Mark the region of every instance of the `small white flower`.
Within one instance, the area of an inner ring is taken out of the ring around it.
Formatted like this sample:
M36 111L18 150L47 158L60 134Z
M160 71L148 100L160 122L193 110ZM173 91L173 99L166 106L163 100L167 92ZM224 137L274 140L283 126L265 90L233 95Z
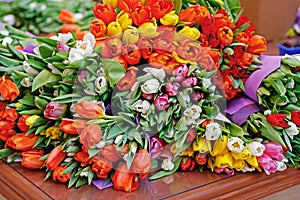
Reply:
M51 17L47 17L49 18L46 18L46 23L51 23L52 22L52 18Z
M36 8L37 4L36 2L31 2L33 3L30 3L29 7L31 10L35 8Z
M74 159L70 157L67 158L63 161L67 163L68 163L72 161Z
M9 35L9 32L6 30L0 30L0 35L4 36L4 37Z
M51 68L51 73L58 75L61 74L61 71L60 71L54 66L50 63L47 64L49 65L47 65L50 70Z
M208 88L212 85L211 79L207 78L203 78L202 81L202 83L203 87Z
M30 66L30 64L26 61L24 61L23 64L23 68L26 73L30 75L35 75L39 74L39 71Z
M33 51L37 56L41 56L39 49L39 46L38 46L34 48Z
M123 135L118 135L115 139L114 143L117 144L123 139Z
M137 151L137 143L136 142L132 142L130 146L130 150L132 153L136 153Z
M73 152L71 152L67 154L67 156L72 157L76 156L75 155L75 153Z
M126 161L128 160L128 153L124 154L123 158L125 162Z
M3 21L8 24L8 25L13 26L16 22L15 16L12 14L8 14L10 15L6 15L3 17Z
M104 148L105 144L106 145L104 141L100 141L100 142L96 144L96 147L100 149Z
M41 11L45 11L47 8L48 7L44 4L41 4L40 9Z
M17 162L21 162L22 161L22 157L21 156L15 159L15 154L12 154L8 156L6 162L7 160L7 163Z
M105 88L107 85L107 81L105 77L103 76L99 76L95 81L95 91L98 93L102 92L101 91L101 89Z
M80 49L84 51L84 55L85 55L89 54L93 52L93 49L96 43L96 40L93 34L91 33L86 33L88 34L84 35L83 41L77 41L76 45L76 49Z
M168 132L167 133L166 137L169 138L173 138L174 134L174 129L173 128Z
M172 159L164 159L161 165L162 169L168 171L172 170L174 167L174 163L170 160Z
M286 87L289 89L293 89L295 85L295 83L294 79L289 79L289 80Z
M142 70L153 75L154 77L159 79L162 80L164 79L166 75L164 70L163 69L159 69L150 67L147 67Z
M293 137L299 134L299 129L298 131L297 125L292 122L288 122L289 126L289 127L285 129L286 132L291 139L293 139Z
M264 113L265 116L271 115L272 113L272 111L270 110L265 110Z
M255 167L251 166L253 167L250 167L246 165L245 166L242 170L243 173L250 172L251 172L255 171Z
M258 156L262 156L265 150L265 147L262 143L261 145L261 142L254 141L248 144L248 150L250 151L251 155L258 157Z
M285 162L281 161L276 161L275 159L275 161L277 164L277 171L283 171L287 169L287 164L286 166Z
M146 100L140 100L136 101L136 102L132 104L132 106L134 109L135 110L138 112L142 113L142 115L146 115L148 112L150 107L150 103Z
M150 79L146 81L141 87L142 92L146 94L153 94L158 92L160 85L159 81L156 79Z
M11 44L13 41L14 40L10 37L5 37L2 41L2 45L5 46L8 44Z
M74 62L79 60L84 59L85 55L85 51L81 49L72 48L69 53L69 55L68 59L70 62Z
M74 16L74 18L78 21L82 20L84 16L83 15L82 13L75 13Z
M31 87L32 85L32 81L31 83L30 78L26 77L22 79L20 83L23 87Z
M220 138L222 131L220 125L218 123L212 122L213 123L209 123L206 127L205 136L206 134L206 139L209 140L216 140Z
M191 107L186 109L183 113L184 117L185 116L187 126L188 125L197 124L200 117L200 115L202 111L201 107L197 105L192 105Z
M81 177L88 177L88 173L89 175L88 171L82 171L80 174Z
M244 143L240 138L236 137L232 137L228 139L227 146L230 151L237 153L241 153L243 151L244 147Z

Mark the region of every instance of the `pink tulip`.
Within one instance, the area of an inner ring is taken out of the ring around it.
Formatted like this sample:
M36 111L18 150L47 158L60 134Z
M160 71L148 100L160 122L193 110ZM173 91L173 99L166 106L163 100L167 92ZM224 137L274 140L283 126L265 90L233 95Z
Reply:
M190 87L197 85L198 81L199 80L195 77L188 77L188 78L182 81L182 86L187 88Z
M88 71L84 70L80 72L78 76L78 80L81 84L82 82L82 80L86 78L89 73Z
M176 76L174 80L174 81L181 82L188 74L188 69L187 65L182 65L180 66L179 66L174 69L175 75Z
M277 161L281 161L285 158L283 154L282 155L283 150L282 146L278 143L274 142L268 142L264 144L265 148L265 149L264 153L268 155L270 157L277 160Z
M272 173L275 173L277 170L278 163L277 165L276 161L272 160L273 159L266 154L261 155L263 156L257 157L257 158L259 166L263 168L268 176L269 175Z
M44 117L48 119L54 120L58 120L61 116L63 114L66 112L66 104L54 102L49 102L51 103L48 103L45 110L44 111Z
M166 110L170 106L168 102L168 95L166 94L162 94L164 95L159 96L158 95L154 101L154 104L157 110Z
M148 94L142 93L142 96L146 99L150 101L151 100L153 100L154 96L154 94Z
M61 42L59 42L57 43L58 51L61 52L68 52L69 51L69 47L65 44Z
M201 91L194 91L192 94L192 98L194 102L198 102L200 100L204 98L204 93Z
M163 139L156 137L152 137L150 141L150 153L152 158L156 158L160 155L162 151L161 151L165 145L165 143Z
M170 82L166 84L166 90L169 96L176 96L178 94L178 90L179 86L175 83Z

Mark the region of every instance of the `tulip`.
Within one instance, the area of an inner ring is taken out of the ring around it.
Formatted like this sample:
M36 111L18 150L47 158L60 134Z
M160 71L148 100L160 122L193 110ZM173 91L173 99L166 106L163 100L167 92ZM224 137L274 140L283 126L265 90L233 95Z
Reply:
M139 40L137 45L139 48L144 59L148 59L153 51L152 43L149 39L145 38L140 38L140 40Z
M114 37L118 37L120 38L122 34L122 30L121 25L117 22L111 22L107 27L107 32L108 36Z
M68 10L64 9L60 11L58 15L58 18L61 22L69 24L74 24L76 20L75 21L74 13Z
M66 34L70 32L74 32L75 33L79 31L80 29L80 27L76 24L65 24L61 26L60 31L61 33Z
M118 7L118 0L103 0L103 3L106 4L110 4L114 9Z
M77 135L86 127L86 123L88 123L84 120L76 119L71 119L63 118L61 124L59 126L62 131L69 134L73 135Z
M118 2L120 9L126 11L124 12L130 13L134 10L137 5L141 5L141 1L139 0L119 0Z
M254 141L248 144L248 148L251 154L251 155L256 156L262 156L264 152L265 148L265 146L259 142Z
M277 170L278 163L277 165L276 161L272 160L273 159L266 154L261 155L263 156L257 157L257 158L259 166L263 168L267 175L270 175L271 173L275 173Z
M147 150L146 149L142 149L137 152L133 161L131 169L132 169L132 172L139 174L139 178L143 179L147 177L150 171L151 165L152 165L151 158Z
M124 52L122 52L123 48L122 49L123 44L122 41L118 38L110 38L106 40L106 43L101 44L102 48L101 56L107 58L111 58L119 56Z
M154 18L149 21L150 22L145 22L138 27L138 29L140 33L141 37L153 38L158 36L160 34L157 31L157 24L155 19Z
M133 23L129 13L123 11L123 10L117 15L116 19L116 23L117 21L120 25L123 31L127 29L128 27L132 26L132 22Z
M154 101L154 104L157 110L164 110L168 109L170 105L168 101L169 99L167 94L162 94L164 95L159 96L158 95Z
M222 136L223 138L217 140L214 145L212 152L211 150L211 155L214 156L221 155L219 154L224 154L229 151L227 147L228 137L229 136L224 135Z
M30 117L26 118L25 124L28 126L30 126L34 125L35 121L41 117L37 115L31 115L33 116L28 116Z
M124 52L123 56L125 60L126 60L128 64L133 65L135 65L139 63L141 59L142 55L141 56L141 52L136 45L132 44L128 44L123 48Z
M244 142L238 137L230 137L228 140L227 145L228 149L233 152L237 153L241 153L243 151L244 147Z
M138 29L134 27L129 27L131 28L126 29L123 34L122 40L124 44L134 44L138 42L140 36L139 35Z
M285 129L285 131L290 138L293 139L294 137L295 136L299 134L299 130L297 126L297 125L292 122L288 122L289 127Z
M151 137L150 142L150 153L152 158L157 158L161 152L161 151L166 144L165 143L163 139L156 137Z
M184 118L185 116L185 121L186 125L194 125L198 124L199 119L202 112L202 108L200 106L196 105L192 105L192 106L185 109L183 113Z
M7 120L8 121L14 121L18 119L18 114L16 110L12 108L7 108L3 113L2 118Z
M151 10L151 13L153 17L157 20L161 19L164 15L168 13L174 9L174 3L172 1L158 0L148 0L146 4L146 5L150 6Z
M166 87L166 92L167 90L168 95L172 97L172 96L176 96L178 93L179 86L175 83L169 82L168 82L165 87Z
M192 28L188 26L186 26L178 32L180 33L178 34L182 34L187 37L193 40L197 40L200 36L200 32L197 28L193 27Z
M117 57L111 58L115 60L123 66L125 70L127 70L128 66L126 61L123 56L119 56Z
M232 168L233 164L233 158L230 153L231 152L226 152L228 153L217 155L215 158L215 166L221 168L228 168L226 167Z
M116 21L116 16L117 16L115 11L113 7L109 4L99 4L93 7L93 12L95 16L99 19L104 20L102 21L106 24L104 25L109 25L111 22Z
M217 123L213 122L206 125L206 129L205 133L207 141L208 140L216 140L217 140L217 142L220 137L222 133L222 131L220 125Z
M253 156L249 157L251 158L246 159L246 162L252 166L256 168L258 168L258 159L257 158L259 157Z
M145 82L141 87L142 92L146 94L154 94L158 92L160 87L160 84L158 80L154 78L152 79L150 79Z
M202 99L203 99L205 95L204 92L198 90L194 90L196 91L193 91L192 96L192 98L194 102L198 102Z
M189 157L185 160L186 159L182 159L181 163L180 164L181 170L184 171L188 171L186 170L192 171L194 168L196 163L194 162L196 161L191 159L193 158Z
M30 126L26 125L26 120L29 116L30 118L30 115L21 115L21 116L18 120L17 125L19 129L23 132L27 132L29 130Z
M101 141L102 135L102 131L99 125L93 124L89 124L91 125L86 126L82 131L80 135L80 143L88 149L92 148L95 145L99 142Z
M6 141L6 142L5 146L8 147L12 148L16 150L25 151L32 149L32 148L35 144L39 137L33 134L28 134L30 135L26 136L25 133L19 134L18 134L8 138Z
M189 88L197 85L198 83L198 79L195 77L190 77L186 78L186 79L182 81L182 86L186 88Z
M59 167L55 168L54 173L53 171L52 177L54 181L58 181L64 183L68 182L70 179L72 175L72 172L71 172L67 174L63 174L63 173L66 169L66 167L64 166L57 166Z
M67 108L66 104L63 103L51 102L49 103L48 103L45 110L44 111L44 117L48 119L54 120L58 120L66 111L66 106Z
M197 141L199 142L194 141L193 144L193 149L194 151L198 151L202 154L206 153L211 151L212 147L211 149L211 145L210 141L205 138L201 136L198 136L198 140Z
M201 55L203 54L201 45L197 42L186 39L185 41L181 43L180 47L178 49L178 56L179 56L184 60L191 62L197 62L199 59L199 55ZM178 62L180 62L179 60Z
M188 74L188 69L187 65L181 65L179 66L174 69L175 77L175 79L174 80L178 82L181 82Z
M175 68L179 65L178 64L174 59L172 55L165 53L157 53L155 52L150 55L148 62L152 67L157 68L163 68L168 75L171 75L174 69Z
M0 94L2 98L6 100L13 101L15 100L17 96L19 96L20 93L18 88L14 82L13 82L7 77L2 76L1 78L0 76Z
M5 130L4 127L1 128L0 133L0 140L4 141L5 142L6 142L8 138L12 137L16 132L13 128L8 128L10 127L5 126ZM3 125L3 121L0 121L0 128L2 123ZM12 124L13 126L13 121Z
M236 160L246 160L250 158L251 156L251 154L249 150L248 149L244 149L243 151L239 153L233 152L231 152L232 157Z
M135 173L131 173L127 167L127 164L125 163L121 163L117 168L112 178L113 186L114 184L114 189L118 190L122 190L126 192L130 192L136 190L138 187L138 180L136 179L136 175Z
M58 126L52 126L48 128L47 128L45 133L47 138L48 137L49 137L53 140L55 140L59 138L60 134L60 130Z
M123 91L125 91L131 89L132 87L136 82L137 74L137 70L133 69L131 69L126 72L125 76L123 76L121 80L118 82L116 86L117 86L118 90Z
M57 48L59 52L68 52L70 48L65 44L61 42L58 42L57 44Z
M82 101L84 102L77 103L75 106L75 112L82 117L90 119L99 119L104 117L105 116L105 112L102 106L96 103L89 101Z
M104 159L100 157L93 159L94 163L92 166L92 171L96 173L97 177L102 178L107 178L109 173L112 171L112 167L113 167L111 162Z
M62 146L60 145L58 146L57 146L53 149L52 150L49 154L46 161L46 167L51 171L52 171L58 167L61 162L65 159L66 155L66 153L62 150Z
M297 125L298 126L300 126L300 111L293 110L292 112L291 110L291 121Z
M208 159L206 154L203 154L199 153L195 156L195 160L197 164L201 165L205 165L206 164Z
M32 152L23 152L22 154L23 158L22 159L22 163L21 163L23 167L30 169L39 169L44 165L45 161L41 160L40 160L43 155L42 153L42 155L35 153L37 152L30 153Z
M228 27L221 27L218 31L217 36L220 41L220 45L223 47L225 47L232 43L234 35L233 31Z
M179 16L175 14L175 11L170 11L172 12L168 13L161 18L160 19L161 24L162 24L166 26L176 26L176 24L177 24L179 20Z
M117 150L115 146L110 145L106 145L105 147L101 149L98 155L100 156L106 160L111 162L114 163L120 160L121 159L121 155L119 151Z
M267 49L266 40L263 36L257 35L255 35L251 37L248 42L248 46L247 51L250 53L256 54L260 54L266 51Z
M146 22L149 22L151 19L150 7L148 6L144 6L141 4L137 4L133 12L132 11L130 15L134 24L139 27L142 24Z
M276 126L280 127L285 128L289 127L288 122L286 120L287 116L286 114L276 113L277 114L272 114L267 116L267 121L271 124L275 126Z
M92 160L93 159L90 159L88 154L82 151L78 152L77 152L74 157L74 161L75 160L81 163L82 168L83 167L88 165L91 164Z
M4 111L6 107L8 104L7 102L0 101L0 112Z
M98 19L94 19L90 24L90 32L94 35L96 39L99 38L103 37L106 33L107 31L107 27L103 21L104 20Z
M210 13L208 9L207 8L203 6L195 5L196 6L192 6L186 9L181 11L179 14L179 21L183 22L187 22L191 23L190 26L192 26L198 22L199 22L200 25L203 25L204 21L208 18L210 17Z
M265 144L264 142L265 149L264 154L265 154L272 158L272 159L276 159L277 161L281 161L285 158L283 154L283 149L281 145L279 143L275 142L266 142Z

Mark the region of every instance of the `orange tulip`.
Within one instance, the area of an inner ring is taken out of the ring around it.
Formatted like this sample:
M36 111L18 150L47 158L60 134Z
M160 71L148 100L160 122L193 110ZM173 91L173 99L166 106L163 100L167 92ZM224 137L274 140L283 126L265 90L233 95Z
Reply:
M120 152L115 148L117 147L110 145L108 145L106 146L100 150L99 154L98 155L103 158L113 163L119 161L121 158Z
M94 145L101 141L102 135L102 131L99 125L93 124L86 126L82 131L80 135L80 143L88 149L92 148Z
M59 167L55 168L54 173L53 171L52 177L54 181L58 181L64 183L68 182L72 175L72 172L71 172L67 174L62 174L62 172L67 168L64 166L57 166Z
M60 31L61 33L65 34L69 32L73 32L75 33L79 31L80 29L80 27L76 24L65 24L61 26Z
M122 48L123 44L121 40L118 38L110 38L106 40L106 42L101 44L102 48L101 56L105 58L112 58L118 56L122 54Z
M109 173L112 171L112 164L111 162L104 159L100 157L93 159L94 163L92 166L92 171L96 173L97 177L102 178L107 178Z
M20 93L18 88L14 82L13 82L6 76L5 78L1 77L0 78L0 94L3 99L12 101L16 99L17 95L18 97Z
M158 0L148 0L146 4L146 5L150 6L151 10L151 13L154 18L158 20L159 19L163 17L164 15L168 13L174 9L174 3L172 1Z
M125 60L126 60L129 65L135 65L139 63L141 59L142 55L140 49L134 44L127 44L127 45L123 47L124 52L123 56Z
M118 1L120 9L125 11L126 12L130 13L134 10L136 6L141 4L141 1L139 0L120 0Z
M157 53L155 52L151 54L148 61L151 66L157 68L163 68L167 74L171 75L173 71L173 69L179 65L179 63L175 61L171 54L165 53Z
M206 164L208 159L206 154L202 154L198 153L195 157L195 160L197 164L201 165L205 165Z
M88 31L82 31L75 33L77 40L83 40L84 36L88 33L90 32Z
M96 37L94 38L99 38L103 37L106 33L107 31L107 27L103 21L104 20L98 19L94 19L90 24L90 32Z
M75 160L81 163L82 168L83 167L88 165L91 164L91 159L90 159L88 154L82 151L81 152L77 152L74 157Z
M255 35L251 37L248 42L248 49L247 49L249 53L258 54L260 54L266 51L267 49L266 40L263 36L257 35Z
M25 133L21 133L23 134L18 134L11 137L7 139L5 146L5 147L9 147L15 149L15 150L26 151L32 149L32 148L36 142L38 138L39 137L33 134L29 134L28 136L25 136Z
M141 38L138 42L138 44L137 44L139 48L144 59L148 59L150 56L153 50L152 43L149 39L145 38Z
M84 120L78 119L71 119L63 118L61 124L59 126L62 131L69 134L73 135L77 135L86 127L86 123L88 123Z
M217 36L220 42L220 44L222 48L227 46L232 43L234 35L233 31L228 27L220 27L218 31Z
M94 103L90 101L82 101L84 102L77 103L75 107L75 112L82 117L90 119L97 119L101 118L105 116L105 112L101 105Z
M192 6L186 9L181 11L179 15L179 21L184 22L191 22L190 27L198 22L199 22L200 25L204 25L203 24L205 20L206 19L210 17L210 13L208 9L207 8L203 6L195 5L196 6Z
M57 146L50 152L46 161L46 167L51 171L52 171L59 166L60 163L65 159L66 155L66 154L67 153L63 152L62 147L60 144L59 146Z
M15 130L11 129L3 129L1 130L0 131L0 140L1 140L6 142L8 138L9 138L15 134L16 132ZM1 124L1 120L0 122Z
M93 12L95 16L99 19L103 20L103 21L107 27L111 22L116 21L116 16L117 16L115 11L113 7L109 4L99 4L93 7Z
M28 131L30 126L26 125L26 120L29 116L30 118L30 115L22 115L18 120L17 125L19 129L23 132L27 132Z
M137 70L130 68L128 68L128 70L125 75L126 76L123 76L121 80L118 82L116 86L117 86L118 90L123 91L125 91L131 89L132 87L136 82L137 74Z
M146 22L150 22L151 18L151 10L149 6L144 6L141 4L140 4L136 6L134 10L131 14L130 16L131 16L133 22L136 26L140 26L142 24Z
M136 178L136 174L134 173L132 173L128 170L127 165L126 163L121 163L116 170L112 178L113 186L114 184L114 189L118 190L122 190L126 192L130 192L136 190L138 187L138 181Z
M2 116L2 118L7 120L8 121L14 121L18 119L18 114L16 110L12 108L7 108L4 112Z
M135 173L139 174L139 178L143 179L147 177L150 171L150 169L152 165L151 158L147 150L146 149L143 149L139 150L134 159L132 166L132 171Z
M0 101L0 112L4 111L6 107L8 104L7 102Z
M45 161L39 159L43 156L43 150L42 152L36 151L30 152L32 151L27 151L29 152L23 152L22 155L23 156L22 163L21 163L23 167L30 169L39 169L43 166Z
M76 20L75 21L74 14L74 13L68 10L64 9L62 10L61 10L58 16L58 18L61 22L69 24L74 24Z

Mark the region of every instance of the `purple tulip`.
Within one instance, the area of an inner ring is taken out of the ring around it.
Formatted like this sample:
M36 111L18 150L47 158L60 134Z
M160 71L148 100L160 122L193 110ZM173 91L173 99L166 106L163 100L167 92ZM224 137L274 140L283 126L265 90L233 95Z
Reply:
M169 96L176 96L178 94L178 90L179 86L175 83L170 82L166 84L166 90Z
M61 52L68 52L70 48L65 44L61 42L59 42L57 43L58 51Z
M157 158L161 153L161 151L165 145L165 144L164 140L160 139L162 138L152 137L150 141L150 153L152 158Z
M175 75L176 76L174 80L178 82L181 82L188 74L188 70L189 72L187 65L183 65L179 66L174 69Z
M197 85L198 81L199 80L195 77L188 77L188 78L182 81L182 86L186 88L191 87Z
M164 95L159 96L158 95L154 101L154 105L155 105L157 110L166 110L170 106L168 102L168 95L166 94L162 94Z
M197 91L199 90L195 91L192 93L192 98L194 102L199 102L199 100L203 99L205 94L201 91Z
M278 143L274 142L268 142L264 144L265 148L265 149L264 153L268 155L270 157L277 160L277 161L281 161L285 158L283 154L282 155L283 150L282 146Z
M61 116L63 114L66 112L66 104L54 102L49 102L51 103L48 103L45 110L44 111L44 117L48 119L54 120L58 120Z
M278 164L270 157L266 154L261 155L263 156L257 157L257 158L259 166L263 168L268 176L269 175L272 173L274 173L278 170L277 169Z
M146 99L150 101L153 100L154 96L154 94L150 94L142 93L142 96Z

